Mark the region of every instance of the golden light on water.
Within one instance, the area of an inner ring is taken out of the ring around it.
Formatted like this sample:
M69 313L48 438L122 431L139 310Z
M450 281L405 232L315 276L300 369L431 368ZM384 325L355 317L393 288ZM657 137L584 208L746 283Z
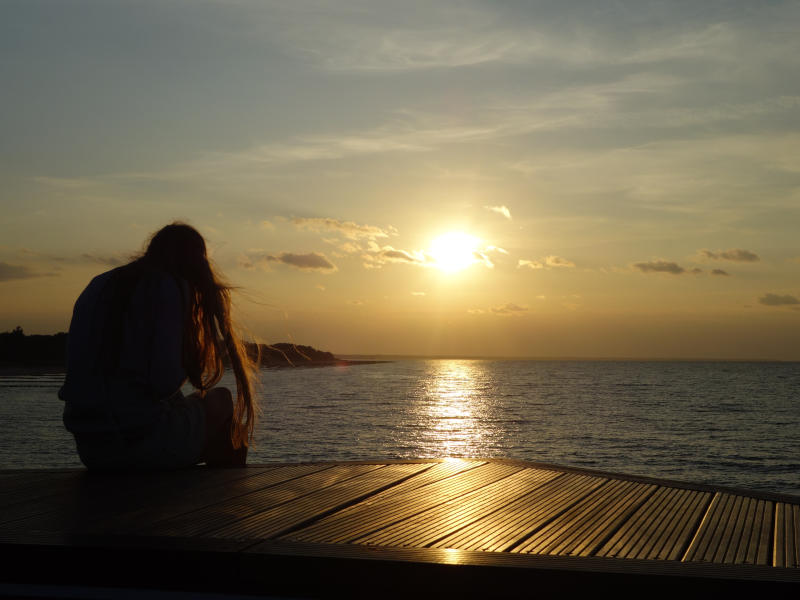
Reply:
M426 443L431 454L441 457L475 455L477 449L486 445L491 434L482 418L484 411L477 389L482 380L481 370L476 361L443 360L430 363L434 370L429 378L425 391L425 402L421 408L420 419L425 422L428 439Z
M447 273L454 273L464 269L476 262L476 252L480 243L479 239L466 233L458 231L452 231L439 236L431 242L429 253L434 260L436 267Z

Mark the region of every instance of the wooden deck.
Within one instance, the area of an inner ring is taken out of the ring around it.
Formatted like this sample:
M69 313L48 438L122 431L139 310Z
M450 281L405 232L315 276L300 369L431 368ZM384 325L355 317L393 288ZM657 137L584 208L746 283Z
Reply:
M83 585L302 595L505 595L622 584L629 592L665 588L700 591L748 585L782 587L800 584L800 497L724 489L505 460L447 460L367 463L268 464L239 469L196 469L174 472L95 475L81 470L0 471L0 542L3 584Z

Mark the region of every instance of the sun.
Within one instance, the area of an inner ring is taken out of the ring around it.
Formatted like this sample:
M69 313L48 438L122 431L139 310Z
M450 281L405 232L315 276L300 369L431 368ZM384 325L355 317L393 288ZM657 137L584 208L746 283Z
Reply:
M477 261L475 253L480 243L479 239L463 232L456 231L442 234L431 242L428 254L433 258L435 266L446 273L452 273L460 271L468 267Z

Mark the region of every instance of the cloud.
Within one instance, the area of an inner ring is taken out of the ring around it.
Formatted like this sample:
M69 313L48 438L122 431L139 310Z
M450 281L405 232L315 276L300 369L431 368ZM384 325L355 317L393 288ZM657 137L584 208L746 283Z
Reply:
M564 258L554 255L550 255L545 258L545 264L549 267L565 267L570 268L575 267L575 263Z
M703 273L703 269L698 267L694 267L688 271L692 274L699 274Z
M495 212L502 215L507 219L511 220L512 218L510 211L507 207L503 205L499 206L494 206L485 205L483 208L490 211Z
M340 250L348 254L356 253L361 251L361 248L356 244L352 242L346 242L336 245ZM325 240L326 242L330 241L332 243L336 243L332 240Z
M423 297L427 295L427 293L426 292L418 291L412 291L411 294L413 296L419 297Z
M343 221L332 218L304 218L298 217L292 219L292 223L299 229L313 231L334 231L351 240L374 240L378 238L385 238L396 234L396 230L392 227L385 229L375 226L358 224L351 221Z
M275 225L271 222L268 220L262 220L260 224L261 228L266 230L271 231L275 230Z
M794 296L788 295L780 295L772 293L767 293L758 299L760 303L767 306L792 306L800 304L800 300Z
M239 257L239 265L244 268L249 269L253 269L256 265L266 268L269 263L282 263L297 269L330 272L336 271L337 267L332 263L322 254L314 252L303 254L297 254L288 252L284 252L274 255L259 251L252 251L244 255Z
M518 259L518 268L526 267L531 269L536 270L544 268L544 266L541 262L522 259Z
M119 266L128 262L125 257L118 255L99 255L91 253L84 253L79 256L84 261L115 267Z
M701 256L714 260L725 260L739 262L755 262L760 260L760 257L751 251L745 249L734 248L726 250L714 252L707 249L703 249L699 251Z
M379 252L379 256L391 262L419 263L424 262L424 258L420 258L419 256L407 251L392 248L391 246L388 246Z
M25 259L70 264L92 263L114 267L130 262L134 257L130 255L122 253L106 254L99 254L92 252L86 252L79 255L59 255L47 253L43 253L26 248L20 248L18 254Z
M369 251L361 255L364 261L363 266L369 269L375 269L380 268L389 263L396 263L427 267L432 266L433 262L429 258L424 252L420 251L398 249L389 245L381 247L371 241Z
M711 275L720 276L729 276L731 275L727 272L721 269L714 269L711 271Z
M15 280L21 280L53 275L53 273L38 273L23 265L14 265L0 261L0 282Z
M535 270L546 268L571 268L575 267L575 263L562 257L554 255L548 255L542 259L534 261L523 259L518 260L517 268L523 268L523 267Z
M691 23L686 25L685 11L648 3L637 5L636 10L613 4L600 11L590 2L552 3L437 3L406 1L393 10L391 3L381 13L364 11L356 20L349 11L341 15L329 12L323 24L306 17L293 27L275 31L274 35L285 44L286 50L330 70L393 71L475 67L492 63L534 65L555 63L561 69L573 64L589 64L596 68L608 64L646 64L682 60L708 61L723 58L747 31L738 21L723 21L719 11L711 7L702 13L693 13ZM783 19L794 14L784 9ZM637 31L634 36L621 33Z
M491 269L494 268L494 264L486 253L479 251L474 251L473 256L476 261Z
M322 254L312 252L305 254L298 254L283 252L276 257L269 257L268 260L278 261L288 265L299 269L322 270L336 271L336 267Z
M685 273L685 269L674 262L669 262L661 260L636 263L633 266L644 273L655 272L660 272L673 274L677 275Z
M364 301L359 299L354 299L356 300L349 300L348 299L347 304L355 306L362 306L366 303Z
M507 303L501 306L491 307L490 311L494 314L507 316L508 315L517 315L529 311L528 307L524 306L520 306L513 303Z
M468 309L467 312L468 314L475 315L485 314L486 310L478 308L474 308L472 309Z

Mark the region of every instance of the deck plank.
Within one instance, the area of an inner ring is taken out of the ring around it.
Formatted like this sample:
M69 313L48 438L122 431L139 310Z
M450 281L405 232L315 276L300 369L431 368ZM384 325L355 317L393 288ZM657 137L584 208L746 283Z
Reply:
M725 492L715 494L706 514L684 556L683 561L708 562L719 564L770 564L770 551L764 529L766 518L772 521L773 503L765 500L757 500L740 495Z
M27 504L42 497L46 497L59 495L63 489L69 488L75 475L73 472L59 472L49 473L41 471L16 473L10 472L0 473L0 508L4 511L18 504ZM0 522L4 522L1 516Z
M255 514L295 501L310 494L318 493L347 480L381 468L381 465L339 465L330 468L311 472L300 477L288 480L278 485L266 487L213 503L198 509L173 516L152 524L147 533L151 535L182 536L201 536Z
M781 502L776 504L774 533L774 567L800 567L800 548L797 543L800 536L800 506Z
M433 464L430 468L417 474L413 477L402 482L397 485L376 494L365 501L367 505L382 501L387 498L397 496L427 485L444 481L467 471L478 468L488 463L484 461L446 460L445 461Z
M488 551L507 551L588 495L607 482L604 478L573 474L563 474L538 488L528 495L432 544L433 548Z
M351 543L363 536L463 495L521 471L522 467L500 464L488 464L477 468L460 472L453 476L421 486L395 493L391 490L380 498L352 506L346 510L326 518L302 530L294 532L288 537L295 541L322 543Z
M88 530L97 521L143 507L164 506L185 495L188 489L197 494L208 487L225 484L256 474L258 469L224 469L203 471L191 469L172 472L138 472L103 474L93 474L82 471L74 472L69 489L63 490L61 495L36 499L20 511L12 511L17 518L7 524L9 528L45 530Z
M211 537L231 539L266 539L278 536L312 521L324 518L327 514L341 509L414 475L430 466L422 464L390 464L355 477L350 478L299 498L287 505L274 507L208 532Z
M558 476L558 472L536 469L525 469L493 483L418 513L354 540L358 544L406 547L426 547L479 519L491 514L505 506L525 496L535 489Z
M771 546L773 522L775 510L775 503L768 501L764 501L763 511L760 517L760 524L758 533L754 533L754 537L753 541L754 545L754 560L753 564L770 564L773 554L773 550Z
M129 510L99 516L91 525L91 531L106 531L121 534L152 533L163 523L180 518L185 515L199 516L204 509L213 510L211 507L221 503L234 502L243 497L261 492L312 475L331 469L330 465L318 464L301 464L303 465L282 466L259 469L249 476L194 490L192 494L181 493L168 501L149 506L137 506Z
M655 486L626 481L617 481L611 480L587 496L574 506L538 531L522 544L511 551L525 553L590 556L604 542L606 537L612 535L616 528L636 506L655 490Z
M679 489L661 488L656 491L631 517L624 525L617 530L597 552L598 556L619 557L637 556L642 550L645 540L651 540L655 536L659 521L663 522L664 517L669 518L668 508L680 503Z

